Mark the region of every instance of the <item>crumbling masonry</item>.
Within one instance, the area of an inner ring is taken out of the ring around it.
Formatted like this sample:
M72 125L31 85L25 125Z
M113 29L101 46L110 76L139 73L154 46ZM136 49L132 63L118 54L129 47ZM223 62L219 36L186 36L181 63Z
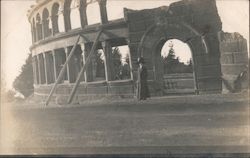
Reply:
M68 96L75 82L80 69L84 65L99 30L104 30L98 42L97 49L103 51L103 61L104 71L102 75L96 77L97 65L92 62L84 73L77 91L76 100L82 102L87 98L106 97L110 96L131 97L135 96L136 92L135 84L137 79L137 68L136 61L139 56L144 56L149 75L148 79L150 90L152 96L158 96L163 95L163 71L162 67L160 50L165 42L170 39L178 39L188 44L192 52L194 75L194 88L197 94L216 93L225 92L227 88L224 84L222 78L233 86L233 80L245 69L248 62L248 53L246 40L240 35L236 33L224 33L222 30L222 24L216 8L216 2L213 0L184 0L173 3L169 6L164 6L154 9L136 10L132 10L124 8L124 18L110 21L108 20L106 4L110 1L102 0L37 0L37 4L30 9L28 13L28 18L31 25L33 43L30 49L33 57L34 87L34 95L43 98L47 97L53 85L57 79L59 73L79 35L82 35L74 53L74 57L70 60L62 80L53 96L53 100L57 100L63 102ZM129 53L129 74L126 79L116 80L114 72L114 62L112 58L112 48L123 46L128 47ZM98 3L100 11L100 23L88 25L87 7L93 3ZM71 21L72 7L73 3L77 9L74 9L79 16L79 27L74 28ZM63 23L60 23L60 18Z

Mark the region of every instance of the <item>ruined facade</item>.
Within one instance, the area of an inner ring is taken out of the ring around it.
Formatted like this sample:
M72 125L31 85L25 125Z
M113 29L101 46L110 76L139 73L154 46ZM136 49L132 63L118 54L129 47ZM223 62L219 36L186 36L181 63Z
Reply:
M138 57L144 56L149 75L148 79L150 91L152 96L159 96L163 95L163 75L160 51L164 43L170 39L178 39L188 44L192 52L194 76L194 89L197 94L210 93L221 93L225 87L223 87L222 76L229 80L233 80L231 75L238 75L244 68L247 64L247 54L246 40L241 37L228 38L229 34L222 31L222 24L216 8L216 2L213 0L185 0L173 3L169 6L163 6L155 9L137 10L133 10L124 8L124 18L110 21L107 15L107 0L38 0L36 5L32 7L28 14L28 18L31 25L33 44L30 49L33 57L33 61L35 96L46 98L50 91L58 76L60 71L77 39L78 35L81 35L80 40L74 53L74 56L69 63L62 81L57 88L55 94L53 95L54 99L67 98L75 82L80 69L84 64L90 52L92 46L100 29L104 30L98 41L96 52L102 54L102 64L98 64L97 59L94 59L85 71L78 88L76 97L79 102L83 101L85 98L114 96L127 97L131 97L135 96L136 90L137 71L138 65L136 63ZM112 54L114 48L127 47L128 51L128 59L127 64L129 73L127 74L126 78L117 80L115 70L115 61ZM88 25L87 10L92 3L98 3L100 15L100 23ZM72 26L71 18L74 10L74 15L79 15L79 22L78 26ZM102 67L104 71L97 71Z

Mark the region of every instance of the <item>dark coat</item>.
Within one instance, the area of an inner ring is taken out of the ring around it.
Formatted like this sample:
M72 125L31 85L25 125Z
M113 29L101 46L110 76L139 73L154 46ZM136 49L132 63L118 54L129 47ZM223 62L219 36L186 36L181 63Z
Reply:
M150 97L148 86L147 81L147 68L144 66L143 65L141 69L139 66L138 71L138 75L137 90L137 96L138 100L144 100L149 97Z

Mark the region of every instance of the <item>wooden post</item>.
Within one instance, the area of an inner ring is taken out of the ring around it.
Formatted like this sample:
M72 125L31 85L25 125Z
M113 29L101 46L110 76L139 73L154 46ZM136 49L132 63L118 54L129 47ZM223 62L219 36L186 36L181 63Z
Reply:
M100 36L102 32L102 30L100 30L96 38L91 50L90 54L89 54L84 66L82 68L78 75L76 82L71 92L68 100L68 104L70 104L72 101L74 97L79 84L81 80L81 77L83 73L86 69L89 64L89 63L91 60L92 55L93 55L96 49L96 47L98 43Z
M80 35L79 35L75 44L66 60L62 68L56 81L46 101L45 106L46 106L48 105L51 98L55 90L57 85L61 80L64 74L65 70L65 67L66 69L68 63L73 55L75 50L80 38Z

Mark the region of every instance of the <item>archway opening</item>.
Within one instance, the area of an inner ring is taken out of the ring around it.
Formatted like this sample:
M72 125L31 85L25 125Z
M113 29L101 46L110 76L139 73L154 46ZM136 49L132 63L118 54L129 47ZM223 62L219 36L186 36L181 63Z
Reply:
M42 24L40 15L39 12L36 16L36 25L37 37L37 41L41 40L43 35L42 34Z
M46 7L43 11L42 18L43 32L44 39L45 38L50 36L52 32L51 33L52 29L50 28L51 24L50 26L49 11L47 9Z
M87 17L88 25L97 24L97 23L101 23L101 16L99 4L97 1L89 2L87 1L88 4L86 9Z
M164 85L164 90L165 94L172 94L179 93L177 94L184 93L182 94L190 93L194 93L195 91L195 82L193 66L192 52L189 46L185 43L177 39L170 39L172 40L167 40L163 45L160 51L161 53L162 64Z
M80 28L81 26L80 12L79 9L80 5L80 1L76 0L72 0L70 4L70 12L71 28L73 29Z

